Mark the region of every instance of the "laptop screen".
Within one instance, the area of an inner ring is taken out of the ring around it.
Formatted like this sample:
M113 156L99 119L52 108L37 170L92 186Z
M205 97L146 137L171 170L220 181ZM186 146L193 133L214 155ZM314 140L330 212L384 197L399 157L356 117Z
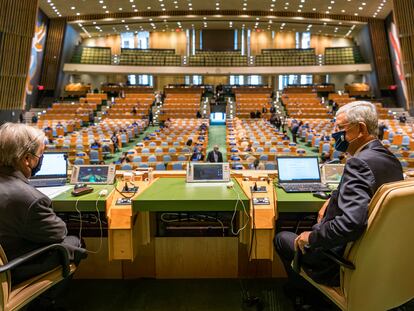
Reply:
M30 179L44 179L63 178L67 178L67 153L44 153L43 158L42 165L40 171L34 176Z
M278 169L279 183L288 182L320 182L320 174L318 162L318 157L281 157L277 159Z

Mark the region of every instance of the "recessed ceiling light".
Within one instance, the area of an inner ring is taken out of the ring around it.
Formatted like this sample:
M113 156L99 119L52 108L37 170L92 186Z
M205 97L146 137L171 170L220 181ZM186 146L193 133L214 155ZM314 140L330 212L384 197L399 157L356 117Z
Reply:
M73 5L71 8L71 10L75 10L76 9Z
M107 14L110 12L108 10L104 12Z
M79 12L75 14L78 16L81 14Z
M117 10L122 11L124 9L121 7Z
M149 6L146 8L149 10L152 8Z
M101 7L104 9L105 9L108 7L106 6Z

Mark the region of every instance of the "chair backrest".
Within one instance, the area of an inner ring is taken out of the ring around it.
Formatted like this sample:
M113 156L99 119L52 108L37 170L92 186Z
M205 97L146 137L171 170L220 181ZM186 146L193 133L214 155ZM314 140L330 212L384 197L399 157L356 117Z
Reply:
M9 298L9 296L11 288L11 278L9 270L8 272L4 273L0 273L0 282L1 286L0 287L0 310L4 310L4 308ZM0 266L1 266L8 263L7 258L2 247L0 246Z
M414 180L407 180L383 185L375 194L369 206L367 229L360 239L348 246L345 257L356 265L356 269L352 271L347 269L341 270L341 285L347 301L347 310L388 310L401 305L413 298L414 294L414 251L412 247L412 238L414 234L414 227L412 223L414 216L414 209L412 203L414 199Z

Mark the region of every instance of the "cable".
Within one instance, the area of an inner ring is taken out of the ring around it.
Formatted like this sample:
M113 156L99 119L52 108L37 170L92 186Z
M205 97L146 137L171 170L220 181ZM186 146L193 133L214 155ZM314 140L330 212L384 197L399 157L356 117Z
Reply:
M234 188L232 188L234 192L235 192L237 196L237 200L235 205L234 210L231 221L231 231L233 235L237 236L242 231L246 228L250 220L250 216L247 212L246 208L243 201L241 200L240 195ZM247 220L243 226L236 231L238 232L234 232L234 228L233 225L235 216L237 212L237 206L240 201L243 207L243 210L246 216L247 216Z

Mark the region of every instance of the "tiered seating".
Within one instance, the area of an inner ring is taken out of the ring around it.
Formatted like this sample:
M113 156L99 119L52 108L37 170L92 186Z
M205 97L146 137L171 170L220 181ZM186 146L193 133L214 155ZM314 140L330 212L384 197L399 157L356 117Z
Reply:
M39 117L39 121L48 120L53 120L57 121L70 120L80 119L84 122L88 122L96 109L96 104L90 103L92 104L86 103L54 103L51 108L47 108L46 113L41 114Z
M200 109L201 93L168 93L161 108L160 113L160 121L166 120L169 118L196 118L197 111L201 110Z
M255 62L256 66L312 66L316 65L316 58L315 49L263 49L261 54L256 56Z
M297 149L296 144L286 140L282 140L283 134L278 132L268 121L260 120L239 119L227 120L227 152L229 161L233 169L251 169L254 160L259 159L262 164L263 169L273 170L277 168L275 160L277 156L296 155L306 155L305 149ZM251 152L246 148L251 144Z
M139 167L153 167L157 170L178 170L185 169L186 162L190 160L194 147L202 147L204 156L208 143L208 121L199 119L171 119L165 123L165 127L150 134L140 143L138 143L134 150L128 151L129 164L132 168ZM187 146L186 143L191 138L193 142L192 146ZM204 123L207 127L203 132L200 127Z
M249 93L238 91L236 88L235 92L236 98L235 96L236 106L236 116L240 118L250 118L250 113L258 111L260 112L262 117L269 119L270 117L270 95L272 94L266 92L262 93ZM265 113L261 112L264 106L268 112Z
M65 86L65 93L69 96L84 96L91 90L91 86L89 85L84 85L80 83L70 83Z
M241 55L240 51L197 51L195 55L189 56L188 61L189 66L248 66L248 60L247 56Z
M141 119L147 117L152 104L154 100L154 95L150 93L144 93L138 94L128 93L125 98L116 98L114 104L112 104L110 108L106 110L106 112L103 116L104 118L115 119ZM133 112L134 108L135 108L136 113Z
M354 46L352 47L343 47L325 48L325 65L329 65L350 64L357 64L364 63L364 59L363 59L358 46Z
M181 66L181 55L175 55L175 50L171 49L132 49L122 48L121 51L120 61L120 65L143 66Z
M292 93L288 94L282 94L282 100L287 112L291 118L303 119L304 118L331 118L331 115L329 113L329 107L322 104L320 99L316 93L299 93L297 94Z
M95 103L99 105L102 104L103 101L107 101L107 94L99 93L88 93L87 95L86 93L86 98L84 97L80 98L79 102L80 101L82 103Z
M352 96L365 97L369 97L371 94L370 87L368 84L364 83L353 83L349 85L346 84L345 87L345 91L349 93L351 97Z
M72 63L93 64L104 64L111 65L111 48L105 47L89 47L77 46L74 54L72 58Z

